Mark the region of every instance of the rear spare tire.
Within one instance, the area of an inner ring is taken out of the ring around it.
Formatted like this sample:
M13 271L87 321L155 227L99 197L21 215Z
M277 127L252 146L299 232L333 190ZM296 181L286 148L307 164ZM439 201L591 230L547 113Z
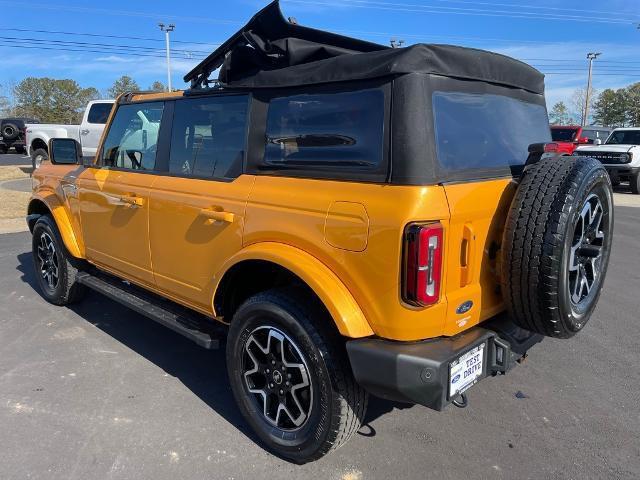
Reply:
M17 125L13 123L3 123L1 133L5 140L9 141L15 139L19 134L19 129Z
M600 294L609 262L613 229L613 200L611 183L607 172L600 162L587 157L558 157L543 160L528 167L522 177L511 205L503 237L502 250L502 288L506 305L514 322L523 328L552 337L569 338L582 329L591 316Z

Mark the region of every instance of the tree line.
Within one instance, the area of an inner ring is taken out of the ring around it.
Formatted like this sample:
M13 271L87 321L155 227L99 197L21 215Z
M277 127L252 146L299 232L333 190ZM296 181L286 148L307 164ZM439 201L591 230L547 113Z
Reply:
M68 79L56 79L45 77L28 77L14 85L0 85L0 118L11 116L33 118L45 123L53 123L72 124L80 122L87 102L103 98L115 98L122 93L141 90L137 82L132 78L126 75L116 79L112 86L102 92L93 87L83 87L74 80ZM156 80L147 90L160 92L166 90L165 84Z
M589 117L586 123L610 127L619 127L640 126L640 82L616 90L612 89L606 89L599 93L593 90L590 94L589 111ZM568 101L569 105L563 101L559 101L554 105L549 113L549 117L552 124L562 125L581 124L585 114L584 109L586 102L586 89L577 89L571 99Z

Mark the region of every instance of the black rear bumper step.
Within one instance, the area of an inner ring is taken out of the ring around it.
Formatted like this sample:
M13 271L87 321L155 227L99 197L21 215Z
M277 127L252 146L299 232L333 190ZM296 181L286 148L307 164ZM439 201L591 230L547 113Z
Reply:
M507 373L525 356L528 350L544 338L540 335L524 330L513 324L504 314L503 315L493 320L472 328L454 337L442 337L429 340L412 342L401 342L385 340L378 338L366 338L347 341L346 347L356 381L372 394L390 400L418 404L437 410L442 410L457 398L449 394L449 376L451 363L471 349L484 344L484 368L479 380L489 376Z
M200 346L207 349L218 349L220 345L220 339L224 336L222 325L217 325L216 321L212 319L162 298L141 288L107 274L97 273L79 272L76 278L78 282L98 292L163 325L191 340Z

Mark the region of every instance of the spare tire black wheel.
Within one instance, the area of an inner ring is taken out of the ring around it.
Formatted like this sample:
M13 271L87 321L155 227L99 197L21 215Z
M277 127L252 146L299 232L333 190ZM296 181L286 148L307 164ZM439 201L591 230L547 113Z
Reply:
M19 134L19 130L18 126L12 123L3 123L1 133L5 140L9 141L15 139Z
M587 157L558 157L543 160L526 168L510 208L502 244L502 286L505 303L514 322L523 328L551 337L569 338L582 329L589 319L597 303L606 274L610 255L613 230L613 203L612 188L608 173L599 161Z

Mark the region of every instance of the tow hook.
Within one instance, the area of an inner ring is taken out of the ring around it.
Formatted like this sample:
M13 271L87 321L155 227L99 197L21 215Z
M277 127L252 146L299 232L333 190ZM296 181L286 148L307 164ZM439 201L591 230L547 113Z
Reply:
M452 402L453 405L459 408L466 408L468 405L468 399L466 393L460 393Z

